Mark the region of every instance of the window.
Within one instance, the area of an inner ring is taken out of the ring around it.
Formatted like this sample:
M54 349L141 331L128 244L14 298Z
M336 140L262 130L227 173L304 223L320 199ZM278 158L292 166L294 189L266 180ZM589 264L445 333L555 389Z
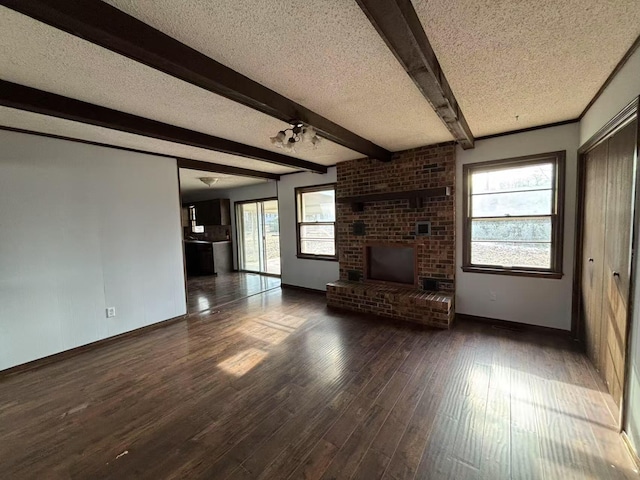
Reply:
M464 203L463 210L464 216L463 271L561 278L562 274L562 250L564 169L565 151L467 165L463 166Z
M196 212L196 207L192 205L188 207L189 211L189 219L192 233L204 233L204 226L201 226L197 225Z
M299 258L307 258L331 260L337 260L335 225L336 210L335 205L335 184L310 187L296 188L297 228L297 253Z

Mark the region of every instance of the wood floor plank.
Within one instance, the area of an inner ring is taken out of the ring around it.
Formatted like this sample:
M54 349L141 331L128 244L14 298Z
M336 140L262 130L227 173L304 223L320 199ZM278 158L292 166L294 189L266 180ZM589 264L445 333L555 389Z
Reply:
M442 400L435 416L435 420L432 424L422 456L416 470L416 477L421 478L429 475L438 478L453 478L453 472L459 461L456 457L456 439L460 438L460 432L466 428L465 401L472 390L470 371L474 364L480 339L473 326L470 334L462 336L454 332L451 345L457 346L454 357L443 364L448 366L445 370L441 370L437 373L435 391L441 394ZM443 373L448 370L447 374Z
M220 273L216 275L196 276L188 278L187 283L188 297L187 306L190 313L205 311L245 297L251 296L270 289L279 287L281 283L280 278L245 272L230 272L228 273Z
M570 351L562 350L561 355L568 372L571 384L575 386L572 390L570 398L572 399L566 413L570 414L578 423L579 435L574 434L574 441L578 449L585 474L585 478L612 478L616 479L635 478L635 472L627 470L626 453L616 448L619 440L618 428L615 421L606 405L603 394L596 380L589 370L584 366L585 358L582 354Z
M276 289L202 313L137 337L129 337L37 369L0 378L0 479L168 478L317 479L321 478L452 479L640 479L618 433L611 399L588 360L567 337L524 331L498 330L482 324L458 322L452 331L442 331L326 309L322 296Z
M320 414L313 417L298 436L297 441L290 442L275 460L268 465L262 472L259 478L264 479L277 479L286 478L292 474L298 465L303 465L314 444L323 442L322 438L318 443L318 438L323 437L340 416L353 403L355 395L345 388L329 403L328 407L321 410ZM329 463L333 455L334 448L326 448L316 465L317 470L323 462ZM366 367L368 362L360 362L362 368L358 371L353 371L354 375L349 377L349 382L344 384L345 387L358 378L364 372L370 371ZM372 361L382 350L376 347L375 354L371 356Z
M376 364L369 365L367 372L362 376L365 380L352 384L356 387L364 383L356 398L349 408L328 431L323 438L341 449L355 428L362 420L373 403L409 352L408 348L412 340L406 337L403 341L398 339L391 355L380 359L385 361L381 366Z
M452 347L454 337L450 334L440 343L432 346L435 357L430 357L435 368L425 380L428 386L421 397L416 408L408 422L405 430L385 472L382 478L410 479L414 477L422 456L437 414L443 400L442 393L446 387L446 378L443 372L443 366L448 364L456 358Z
M527 365L527 342L518 342L512 348L513 352L510 357L510 400L511 422L510 428L511 446L511 473L513 478L532 479L544 478L540 435L536 418L536 408L532 401L533 395L528 368L536 369L537 365Z
M371 444L370 449L363 462L376 462L378 458L386 458L391 459L412 415L429 384L429 380L435 371L439 351L433 341L433 337L429 337L425 342L421 342L414 350L421 353L420 361L413 371L407 385L398 401L393 407L385 422Z
M486 338L488 346L492 351L490 363L491 367L488 392L486 414L482 445L482 456L480 468L480 478L494 479L499 478L511 478L511 433L510 429L511 417L510 392L510 374L508 350L508 344L503 335L496 332Z
M290 476L289 478L295 479L314 480L320 479L333 459L338 449L335 445L321 438L313 448L311 452L306 458Z
M475 363L471 368L468 386L471 390L465 397L459 400L463 404L457 432L453 454L455 459L479 470L481 466L483 438L485 431L485 426L489 389L488 390L490 366Z
M341 417L342 422L347 418L356 418L350 424L356 428L346 429L339 426L339 430L330 429L324 438L340 448L322 478L348 478L355 470L366 452L371 441L388 415L390 410L398 399L408 380L409 375L399 370L410 356L412 351L419 342L415 339L409 337L405 341L375 378L365 386L353 405L358 408L354 417L346 416ZM360 412L365 412L364 417L360 417ZM354 413L352 408L349 413Z
M371 442L370 432L377 432L389 414L388 410L379 405L374 404L368 411L364 419L351 434L348 439L338 452L324 474L321 478L326 480L333 479L349 479L356 470L368 449Z
M284 478L290 472L292 478L303 478L307 476L311 478L319 478L330 463L338 448L329 442L323 439L318 440L335 424L337 419L329 421L321 415L314 421L314 429L307 429L308 434L301 437L298 443L290 443L269 466L261 476L265 477ZM382 345L379 341L368 343L367 354L360 357L352 363L351 371L358 373L350 381L342 393L354 397L356 396L351 393L358 385L362 391L375 372L382 368L384 357L378 355ZM356 371L355 366L361 366L360 370ZM390 343L391 339L385 342ZM317 438L313 435L317 433ZM326 412L330 414L334 412Z
M351 478L353 479L364 480L378 479L382 477L391 459L387 455L377 452L374 455L365 455L365 456L360 463Z
M312 441L317 441L326 430L326 425L332 425L344 410L353 403L351 391L347 387L353 384L360 385L363 377L371 380L369 376L374 373L376 381L366 381L361 396L371 395L388 374L387 370L400 363L405 354L404 344L414 340L404 335L393 335L387 343L391 350L382 352L376 351L373 360L362 367L362 371L355 373L351 379L344 384L345 390L337 394L337 398L341 399L340 404L335 408L325 408L321 410L319 415L315 415L312 421L308 420L304 414L299 417L306 420L302 426L293 422L289 422L270 439L267 448L262 449L244 462L229 478L243 478L249 475L253 477L261 476L268 477L272 472L284 469L283 465L271 466L272 463L283 457L283 452L296 447L299 442L290 442L291 432L313 431L318 427L322 433ZM312 412L318 405L327 402L322 397L309 405L305 411ZM292 454L288 453L285 458L291 458ZM305 439L309 436L303 434L301 438ZM376 374L380 369L381 375ZM328 392L334 391L329 388Z

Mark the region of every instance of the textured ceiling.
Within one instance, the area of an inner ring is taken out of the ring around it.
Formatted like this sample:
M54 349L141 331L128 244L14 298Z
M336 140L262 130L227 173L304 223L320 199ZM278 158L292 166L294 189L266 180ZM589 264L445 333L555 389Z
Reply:
M577 118L640 33L640 0L547 0L533 1L493 0L412 0L438 59L474 135L480 136Z
M298 170L282 166L255 160L164 141L95 126L0 106L0 126L7 126L32 131L57 135L146 151L234 166L266 172L279 173L291 173Z
M451 140L450 135L360 9L355 0L328 0L312 3L277 0L230 0L214 2L207 0L107 0L111 4L226 65L380 145L393 151ZM640 32L640 0L576 0L531 2L507 0L412 0L434 49L474 135L480 136L577 118ZM268 140L284 123L0 6L0 78L254 146L279 151ZM0 124L207 161L286 174L294 169L1 107ZM298 151L295 156L328 166L363 155L325 140L318 149Z
M0 78L13 82L145 117L281 153L282 151L270 143L269 137L286 127L286 123L180 80L42 23L4 7L0 8ZM361 154L325 140L317 148L297 152L294 156L325 165L333 165L339 161L363 157Z
M179 169L180 179L180 186L182 195L197 192L202 192L206 191L228 189L261 183L265 183L269 181L264 179L235 176L188 169ZM210 187L205 184L199 179L201 177L210 177L219 178L218 182Z
M450 134L405 72L354 0L325 0L318 2L304 2L288 0L230 0L213 2L209 0L109 0L107 2L212 58L366 138L392 151L452 140Z

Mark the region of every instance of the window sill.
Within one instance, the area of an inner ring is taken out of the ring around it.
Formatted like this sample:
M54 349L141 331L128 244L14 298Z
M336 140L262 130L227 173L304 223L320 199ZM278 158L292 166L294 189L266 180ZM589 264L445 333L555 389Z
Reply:
M564 276L562 272L555 272L537 271L512 269L493 268L489 267L469 266L462 266L462 271L469 273L494 274L499 275L516 276L531 277L553 279L560 279Z
M338 260L337 256L323 256L319 255L303 254L297 254L297 258L302 259L318 260L325 261L329 261L338 262Z

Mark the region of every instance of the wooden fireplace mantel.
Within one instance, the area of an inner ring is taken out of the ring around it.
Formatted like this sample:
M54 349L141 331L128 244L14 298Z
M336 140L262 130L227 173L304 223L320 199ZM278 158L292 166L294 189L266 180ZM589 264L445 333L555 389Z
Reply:
M422 207L424 200L431 197L451 196L451 187L438 187L434 188L395 192L374 193L365 195L336 198L337 203L350 203L353 211L356 212L363 211L365 203L380 201L407 199L411 208L418 208Z

